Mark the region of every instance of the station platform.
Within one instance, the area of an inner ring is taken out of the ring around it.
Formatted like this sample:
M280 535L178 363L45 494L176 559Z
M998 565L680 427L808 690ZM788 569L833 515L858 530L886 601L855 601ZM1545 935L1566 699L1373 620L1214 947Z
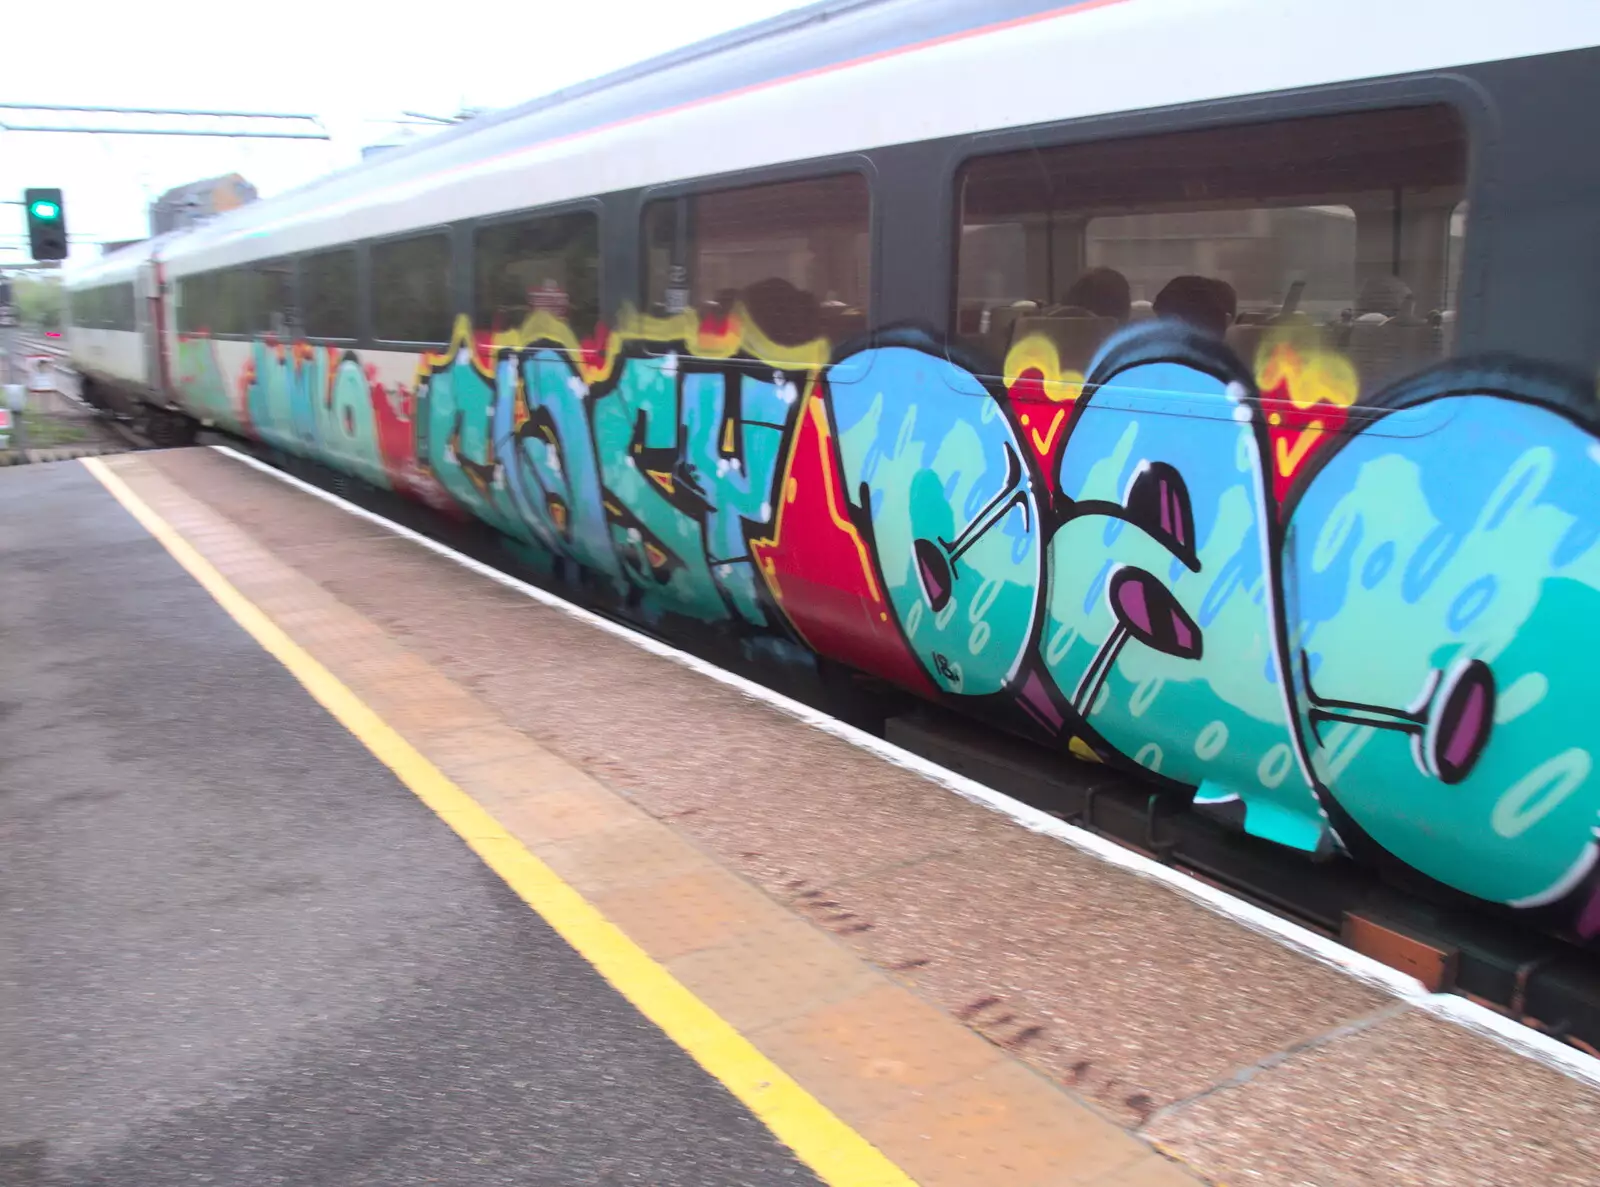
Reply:
M0 1097L0 1183L14 1184L923 1184L927 1187L1176 1187L1182 1184L1591 1185L1600 1179L1600 1061L1491 1024L1350 953L1308 940L1211 888L1070 837L827 721L228 452L198 448L0 470L0 771L7 933L0 950L0 1060L15 1091Z

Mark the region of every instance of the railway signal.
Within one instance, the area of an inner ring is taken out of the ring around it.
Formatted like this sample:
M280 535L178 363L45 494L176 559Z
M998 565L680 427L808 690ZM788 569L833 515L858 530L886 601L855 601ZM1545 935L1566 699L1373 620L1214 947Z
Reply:
M23 204L26 214L31 255L34 260L64 260L67 256L67 235L61 189L52 188L30 188L25 191Z

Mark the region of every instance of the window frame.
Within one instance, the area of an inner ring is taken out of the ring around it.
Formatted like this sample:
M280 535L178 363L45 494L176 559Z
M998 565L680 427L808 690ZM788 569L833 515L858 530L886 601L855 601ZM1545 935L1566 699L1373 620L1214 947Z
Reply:
M132 278L126 281L117 282L111 286L116 295L112 320L114 324L112 328L122 332L138 333L137 288Z
M245 263L197 270L169 278L167 282L168 286L177 285L180 298L174 319L177 334L190 337L201 332L197 329L191 328L194 324L187 298L196 282L208 285L217 283L228 274L247 270L260 261L249 261ZM206 337L221 341L252 341L257 335L250 333L214 330L208 326L205 331ZM283 260L282 255L272 259Z
M269 264L275 266L274 271L281 270L286 278L285 323L284 338L292 335L291 316L296 308L298 297L299 265L295 255L284 253L257 258L234 266L238 270L261 275ZM276 336L269 325L262 325L264 309L250 309L259 327L240 337L249 340ZM259 298L259 291L252 284L253 295Z
M461 263L458 257L459 223L444 222L428 224L381 236L364 239L349 245L357 249L357 288L359 341L370 343L373 350L407 351L416 353L448 348L460 310L456 309ZM376 251L386 245L432 237L442 238L446 244L445 285L449 322L443 340L414 340L385 338L378 333L377 290L375 279Z
M334 242L283 257L291 264L293 274L293 317L291 332L295 340L326 345L354 347L368 340L365 318L369 312L363 299L364 283L364 241ZM308 329L307 320L309 287L307 281L306 262L312 258L337 254L349 252L352 262L352 336L338 336L311 334Z
M250 263L229 265L211 269L204 274L220 285L235 284L237 289L229 295L231 300L238 301L246 292L245 286L238 284L238 277L248 271ZM255 335L231 329L224 331L213 330L210 334L211 338L222 341L251 341ZM240 308L234 312L246 312L247 310Z
M633 227L636 240L634 255L634 284L628 299L641 314L648 310L648 247L646 212L656 201L791 182L814 181L849 174L860 175L867 187L868 276L865 295L867 336L876 340L878 312L882 307L884 237L881 226L885 204L880 189L880 173L870 153L846 153L674 181L643 187L637 190L633 214ZM820 369L826 371L834 364L831 359ZM768 366L751 364L753 369L766 370Z
M1470 209L1488 209L1485 193L1494 184L1492 146L1495 119L1489 95L1462 76L1434 73L1391 79L1372 80L1221 99L1198 104L1042 123L953 138L940 173L939 192L947 206L945 219L947 284L940 331L951 345L952 356L966 354L955 345L960 305L960 252L963 215L960 186L966 167L982 158L1029 150L1041 151L1166 135L1219 130L1236 126L1286 123L1319 116L1348 115L1438 105L1450 107L1461 124L1466 154L1462 196ZM1488 263L1488 234L1476 233L1469 213L1463 244L1453 356L1473 352L1483 332L1480 313ZM974 372L988 374L988 367L977 367Z
M476 334L480 332L477 327L479 270L478 265L478 234L482 230L543 218L554 218L577 213L588 213L594 217L596 229L596 326L612 324L607 316L606 295L608 291L607 242L607 210L600 194L556 203L491 214L472 219L465 225L465 238L469 248L466 269L467 288L470 300L469 314Z
M219 273L221 269L206 269L187 273L170 278L168 283L178 285L178 299L174 319L176 331L180 336L187 337L202 333L199 329L194 328L194 316L188 312L190 308L188 298L196 282L201 281L208 283ZM220 335L207 328L205 333L208 338L225 338L227 335Z

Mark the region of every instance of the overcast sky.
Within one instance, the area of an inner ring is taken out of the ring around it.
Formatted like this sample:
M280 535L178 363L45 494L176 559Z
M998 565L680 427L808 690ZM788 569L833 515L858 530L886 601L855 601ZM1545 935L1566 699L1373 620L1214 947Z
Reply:
M5 54L0 59L0 102L217 109L315 114L333 137L333 143L0 132L0 198L18 199L28 185L63 188L74 255L100 251L86 240L137 238L147 233L147 202L173 185L237 170L267 197L358 159L361 147L387 138L402 110L448 115L465 106L504 107L797 6L804 0L543 0L478 5L359 0L278 0L270 4L142 4L132 0L80 0L35 7L22 0L10 10ZM0 265L27 261L22 208L0 205ZM39 31L63 31L62 51L26 51L48 40L25 29L27 14L37 18ZM28 113L0 110L0 123L45 122ZM62 117L100 127L114 118L85 114Z

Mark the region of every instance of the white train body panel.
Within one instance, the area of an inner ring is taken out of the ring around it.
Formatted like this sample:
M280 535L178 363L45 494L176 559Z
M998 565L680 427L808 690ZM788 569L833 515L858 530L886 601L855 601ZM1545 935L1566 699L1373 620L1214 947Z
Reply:
M151 378L147 370L148 354L145 337L137 331L129 331L69 326L65 333L69 357L74 368L84 373L103 376L142 386L150 386Z

